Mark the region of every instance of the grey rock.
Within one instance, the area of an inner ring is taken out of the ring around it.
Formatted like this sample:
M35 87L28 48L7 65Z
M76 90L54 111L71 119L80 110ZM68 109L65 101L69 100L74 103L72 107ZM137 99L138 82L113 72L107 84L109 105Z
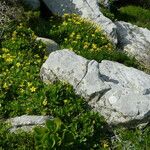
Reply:
M104 115L107 120L107 122L116 124L119 123L125 123L130 122L134 120L138 120L142 121L146 118L150 117L150 75L136 69L124 66L124 65L115 62L109 61L102 61L99 65L100 72L102 76L105 81L105 84L108 84L111 88L106 94L102 96L100 100L95 103L91 101L91 105L96 109L94 110L100 111L102 115Z
M20 129L29 132L27 131L31 131L35 126L39 126L44 125L47 120L52 119L52 117L48 116L36 116L25 115L21 116L13 118L7 120L7 122L11 124L12 126L10 130L10 132L15 132Z
M110 86L106 85L103 81L103 80L100 76L99 70L99 66L98 62L97 62L93 60L89 62L87 66L87 71L83 78L78 84L78 86L76 88L77 93L80 95L81 95L88 100L94 99L98 100L99 98L100 97L106 92L110 89Z
M36 39L37 41L41 41L46 45L46 49L48 53L51 53L52 51L59 50L59 46L56 42L52 40L47 38L37 37Z
M23 2L31 8L33 9L37 9L40 8L40 1L38 0L23 0Z
M80 56L75 55L75 53L66 49L62 50L53 52L49 55L49 57L43 65L41 69L41 78L45 80L43 81L46 81L50 79L53 82L57 80L57 78L62 81L65 81L69 83L75 87L76 87L83 77L86 72L86 66L88 62L86 59ZM50 73L50 74L47 78L47 74ZM45 73L46 71L46 75Z
M113 124L127 124L131 123L138 124L146 122L150 119L150 75L138 70L131 67L128 67L122 64L115 62L104 60L100 63L93 60L90 61L82 57L77 55L73 52L65 49L66 50L61 50L53 52L49 55L49 57L43 65L40 74L43 81L49 81L51 82L59 80L67 82L71 84L74 88L77 94L83 96L88 103L91 108L96 111L103 115L108 123Z
M52 1L47 0L43 0L44 2L48 7L51 12L57 15L61 16L67 13L68 14L77 14L83 17L83 18L87 18L98 24L103 30L107 35L112 42L116 44L117 42L116 26L110 19L106 17L100 12L98 2L97 0L63 0L50 0Z
M104 83L99 77L98 63L95 61L89 61L82 57L78 55L77 55L73 52L66 49L64 50L62 50L54 52L49 55L49 57L43 65L40 73L42 79L46 82L49 80L51 81L49 82L55 82L53 81L59 80L64 81L71 84L73 86L77 93L84 97L88 100L92 98L90 97L94 97L98 98L99 96L110 88L109 86L104 84Z
M135 57L137 60L143 64L148 68L150 67L150 31L148 29L139 27L135 25L121 21L117 21L116 24L117 28L118 40L120 47L130 55Z

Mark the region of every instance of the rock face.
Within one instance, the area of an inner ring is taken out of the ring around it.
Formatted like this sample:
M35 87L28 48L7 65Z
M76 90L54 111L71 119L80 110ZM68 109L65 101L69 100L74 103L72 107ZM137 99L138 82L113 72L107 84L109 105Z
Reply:
M114 62L105 60L99 63L93 60L90 61L82 57L77 55L73 52L68 50L58 50L60 51L52 52L49 57L43 65L41 69L40 75L44 82L48 81L53 82L57 80L65 81L71 84L75 88L76 93L84 97L87 101L90 106L96 111L102 114L106 119L108 123L115 124L120 124L118 123L126 124L134 122L138 124L142 122L146 122L150 117L150 75L136 69L127 67L121 64Z
M40 125L44 125L47 119L48 120L53 118L49 116L35 116L23 115L23 116L12 118L7 120L7 122L11 123L12 127L10 130L10 132L15 132L20 129L24 130L25 131L30 131L36 126Z
M50 39L39 37L36 38L37 41L41 41L46 45L46 49L48 53L51 53L52 51L59 50L59 45L54 41Z
M43 0L44 2L52 13L56 14L60 16L64 15L65 13L72 14L77 14L83 17L83 18L87 18L91 20L101 26L102 28L108 36L112 42L116 44L117 43L116 26L111 20L106 17L100 12L99 7L97 0Z
M117 21L116 23L117 27L118 40L120 47L130 55L134 56L138 61L142 63L148 68L150 67L150 32L149 30L145 28L141 28L135 25L121 21Z

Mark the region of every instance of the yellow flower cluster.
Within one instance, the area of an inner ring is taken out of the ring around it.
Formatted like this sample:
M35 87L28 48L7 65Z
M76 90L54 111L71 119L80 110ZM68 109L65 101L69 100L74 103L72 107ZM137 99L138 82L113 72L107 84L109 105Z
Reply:
M3 53L5 54L2 54L1 58L3 58L6 63L12 63L14 58L16 57L14 56L13 56L8 53Z

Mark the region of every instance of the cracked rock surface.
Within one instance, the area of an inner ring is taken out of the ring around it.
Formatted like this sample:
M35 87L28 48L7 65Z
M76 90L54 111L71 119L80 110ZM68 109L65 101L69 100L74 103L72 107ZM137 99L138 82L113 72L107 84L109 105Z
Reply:
M25 131L30 131L36 126L40 125L40 126L44 125L47 120L52 119L52 117L48 116L38 116L24 115L22 116L21 116L13 118L7 120L7 122L8 122L13 126L10 128L10 132L15 132L20 129L24 130Z
M137 60L143 64L148 68L150 68L150 31L148 29L139 27L130 23L125 22L121 21L118 21L115 23L117 27L117 31L118 37L119 46L130 55L134 56Z
M123 123L124 124L132 123L133 122L139 124L144 122L148 122L150 118L150 75L138 70L131 67L127 67L124 65L116 62L104 60L100 63L93 60L90 61L78 55L71 51L66 49L57 51L51 53L46 61L41 68L40 76L44 82L49 82L47 81L53 82L57 80L65 81L71 84L74 88L77 94L83 96L90 106L96 111L103 115L108 123L115 124Z
M83 17L83 18L87 18L98 24L103 30L107 35L112 42L116 44L117 42L116 26L110 19L106 17L101 13L99 9L99 5L97 1L98 0L43 0L43 1L47 6L52 13L57 15L61 16L67 13L68 14L77 14Z

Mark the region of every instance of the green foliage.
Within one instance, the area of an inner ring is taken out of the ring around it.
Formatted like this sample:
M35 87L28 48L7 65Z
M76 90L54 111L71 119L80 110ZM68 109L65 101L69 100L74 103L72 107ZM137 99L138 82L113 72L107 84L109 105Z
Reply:
M0 70L1 74L0 83L1 86L0 91L0 103L1 105L0 110L0 114L1 114L0 118L6 118L27 113L28 114L41 114L42 107L40 108L43 98L44 92L42 87L46 86L40 81L39 72L40 68L42 64L46 58L45 46L40 42L36 42L35 40L36 36L34 34L31 30L31 29L24 28L22 24L17 27L15 31L9 33L9 34L5 35L6 41L5 39L2 43L2 48L0 51ZM35 92L39 90L39 94ZM39 99L39 101L36 100ZM40 99L39 97L40 94Z
M130 22L138 26L150 29L150 10L142 8L143 7L137 6L124 6L126 7L122 7L118 10L119 11L115 13L115 17L119 20L123 20L129 22Z
M2 119L0 122L0 149L3 150L15 150L13 149L22 150L33 150L35 146L34 144L34 140L33 135L32 133L28 133L20 131L17 132L19 133L9 133L10 126L5 123L2 123Z
M150 131L150 127L146 127L143 131L143 129L137 129L139 128L134 129L130 129L130 130L123 128L119 128L115 130L116 136L117 134L116 138L117 137L113 142L113 149L119 150L123 148L123 149L138 150L149 150L150 146L150 134L149 136Z
M105 124L103 119L98 116L98 114L90 112L85 112L87 113L82 113L74 118L70 118L71 122L72 123L65 122L67 123L62 122L59 118L55 118L54 120L49 120L46 124L46 128L44 127L39 127L35 128L34 137L35 137L36 149L49 149L47 148L54 149L63 149L67 150L72 149L99 149L104 147L104 142L106 143L107 141L107 147L109 147L109 143L110 141L108 137L107 137L110 133L106 128L106 124Z
M136 68L138 68L139 65L135 59L133 58L128 57L126 54L116 50L114 46L108 39L101 29L97 26L89 21L80 18L79 16L75 15L70 15L72 16L65 14L67 15L64 15L63 19L58 19L57 21L56 17L52 16L49 21L46 21L36 16L36 22L39 22L38 24L36 23L34 25L33 21L29 21L28 25L35 31L37 35L48 37L52 39L58 43L61 47L62 48L67 48L88 59L94 59L100 62L105 59L110 60L116 61L124 64L128 66L132 66Z

